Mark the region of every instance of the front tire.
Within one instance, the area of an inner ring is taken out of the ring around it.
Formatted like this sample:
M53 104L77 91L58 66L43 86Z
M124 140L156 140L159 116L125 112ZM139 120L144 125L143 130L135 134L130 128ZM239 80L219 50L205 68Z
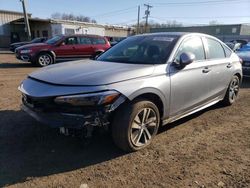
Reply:
M53 60L52 56L48 53L42 53L38 55L36 64L41 67L42 67L49 66L47 65L53 64Z
M223 102L223 104L228 106L233 104L236 100L239 92L240 85L240 81L238 76L234 75L229 85L225 96L222 102Z
M146 100L138 100L132 103L128 103L124 104L121 108L119 108L114 117L112 125L112 135L114 142L117 146L123 150L128 152L141 150L150 144L157 133L160 122L160 116L159 111L156 105L150 101Z

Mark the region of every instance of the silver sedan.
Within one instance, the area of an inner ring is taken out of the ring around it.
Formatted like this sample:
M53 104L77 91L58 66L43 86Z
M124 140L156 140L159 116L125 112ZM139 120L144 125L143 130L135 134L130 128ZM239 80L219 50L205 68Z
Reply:
M228 47L222 42L216 38L208 35L196 33L155 33L128 37L93 60L84 60L52 65L30 74L21 84L19 89L22 93L22 109L37 120L55 128L59 128L61 132L67 135L80 131L87 139L96 128L105 128L111 130L114 142L117 146L126 151L135 151L146 147L151 143L160 125L165 125L222 101L226 106L234 103L237 97L242 77L242 68L239 57Z

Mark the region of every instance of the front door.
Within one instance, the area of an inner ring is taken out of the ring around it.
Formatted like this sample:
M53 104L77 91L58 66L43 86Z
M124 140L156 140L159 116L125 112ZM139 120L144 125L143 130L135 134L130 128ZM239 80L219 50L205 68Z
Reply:
M180 56L183 52L187 52L195 54L195 61L185 67L181 69L176 67L173 62L170 66L171 93L170 106L170 116L174 116L182 114L190 110L194 109L209 100L209 96L208 91L209 91L211 75L210 68L206 61L205 56L205 52L203 43L200 37L191 37L184 39L177 51L174 61L179 61Z
M77 52L76 48L77 42L77 38L75 37L67 37L63 42L54 49L55 54L56 52L56 57L59 58L69 58L76 57L78 55Z

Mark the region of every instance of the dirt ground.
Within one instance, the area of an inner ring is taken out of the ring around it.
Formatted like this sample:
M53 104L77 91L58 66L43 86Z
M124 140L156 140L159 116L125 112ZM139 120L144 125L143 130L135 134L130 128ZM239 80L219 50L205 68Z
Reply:
M21 63L16 60L13 55L0 54L0 182L0 187L66 187L86 187L86 183L90 188L95 187L250 187L250 80L244 80L238 100L232 107L224 107L217 105L192 116L171 124L162 128L151 146L141 151L127 154L116 148L108 134L94 136L91 143L85 147L76 139L59 135L57 130L47 128L37 122L20 110L20 94L17 90L18 85L28 74L36 69L27 63Z

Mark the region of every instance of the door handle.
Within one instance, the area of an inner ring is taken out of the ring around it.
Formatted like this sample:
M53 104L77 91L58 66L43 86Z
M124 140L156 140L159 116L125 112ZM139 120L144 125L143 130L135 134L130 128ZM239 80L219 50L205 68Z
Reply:
M233 67L232 66L231 62L230 64L229 62L226 67L229 68Z
M205 68L201 71L204 73L207 73L211 71L212 70L207 67L203 67Z

